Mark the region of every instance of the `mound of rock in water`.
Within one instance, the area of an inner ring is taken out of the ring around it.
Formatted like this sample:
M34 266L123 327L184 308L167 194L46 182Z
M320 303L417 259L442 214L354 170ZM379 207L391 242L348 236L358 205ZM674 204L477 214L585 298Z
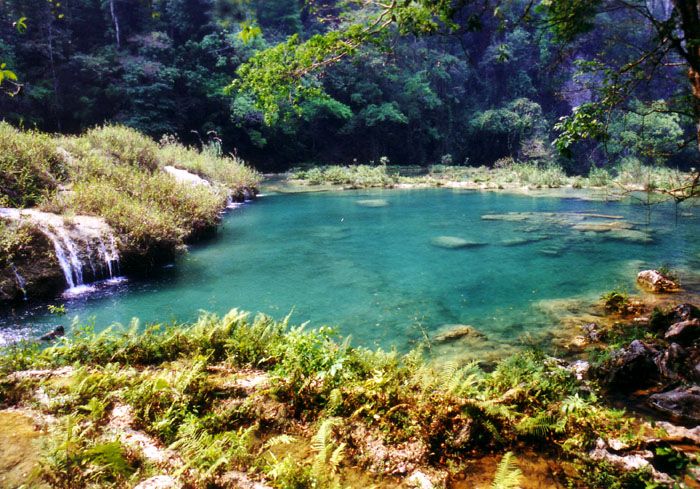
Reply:
M467 338L486 338L486 336L472 326L461 324L446 324L436 331L433 337L433 341L440 343L450 342Z
M377 208L381 207L385 207L389 205L388 201L383 199L365 199L356 201L356 204L363 207Z
M483 214L480 219L487 221L502 221L516 223L521 223L526 226L521 229L527 232L536 232L542 234L546 234L557 228L569 229L586 238L593 238L600 237L606 239L619 240L643 244L653 242L652 236L646 231L635 229L635 225L625 220L624 216L593 213L561 212L511 212L499 214ZM516 241L515 244L521 244Z
M433 246L441 248L450 249L457 249L477 247L484 246L486 243L472 241L460 237L450 236L440 236L433 238L430 242Z
M637 274L637 283L646 290L655 293L661 293L678 291L680 288L679 284L677 283L669 277L656 270L643 270Z

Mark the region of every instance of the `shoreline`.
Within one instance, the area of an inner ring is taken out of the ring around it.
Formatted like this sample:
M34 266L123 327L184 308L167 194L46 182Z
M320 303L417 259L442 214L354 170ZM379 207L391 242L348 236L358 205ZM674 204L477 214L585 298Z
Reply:
M399 183L386 186L358 186L338 184L311 184L303 180L289 179L283 174L266 174L261 184L261 191L265 194L323 193L330 192L357 191L425 190L440 189L456 191L491 192L536 197L586 200L591 201L620 201L639 193L645 193L644 189L637 186L632 186L624 188L616 187L575 187L571 185L552 187L537 187L515 184L504 186L486 184L469 181L437 181L433 183ZM657 193L651 194L661 198L663 194ZM671 198L657 201L659 203L667 201Z
M253 321L248 314L233 310L223 318L205 313L197 322L177 329L152 329L142 333L122 331L107 336L91 333L64 340L44 351L10 350L0 358L0 426L9 417L32 439L39 437L50 448L65 435L65 422L71 415L90 430L75 440L77 453L85 453L82 464L90 464L89 450L103 442L116 443L128 464L139 462L131 472L138 482L165 477L176 487L209 484L229 488L225 480L268 488L286 488L290 477L325 485L338 481L345 487L417 487L410 481L420 479L434 487L461 488L488 485L505 453L513 452L516 465L527 475L520 488L566 487L567 480L579 488L604 475L611 481L653 481L665 488L687 476L685 471L665 473L654 447L669 447L673 456L695 457L693 446L700 446L700 433L659 414L650 424L644 413L635 410L622 416L608 405L614 400L598 386L599 368L573 360L564 361L530 350L521 351L484 370L474 363L438 364L421 360L415 352L403 355L348 346L325 329L303 331L261 316ZM595 331L609 336L661 303L674 304L688 297L669 294L643 306L630 296L635 313L606 312L607 322ZM61 472L44 464L58 480L79 482L82 476L70 460ZM562 420L562 428L530 426L539 415ZM205 454L209 445L228 458L217 469ZM168 383L168 391L152 391L153 382ZM608 348L606 341L588 339L596 348ZM489 433L488 422L498 426L498 436ZM40 462L36 453L27 460ZM253 438L238 438L251 431ZM331 452L338 454L331 466ZM1 440L9 436L0 429Z

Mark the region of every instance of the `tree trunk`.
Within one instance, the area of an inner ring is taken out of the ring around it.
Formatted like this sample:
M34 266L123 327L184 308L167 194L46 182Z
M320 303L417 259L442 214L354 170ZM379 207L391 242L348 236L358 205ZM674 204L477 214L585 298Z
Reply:
M115 0L110 0L109 4L110 6L110 12L115 28L116 44L118 49L120 49L120 30L119 21L115 9Z
M696 141L698 145L698 149L700 150L700 72L692 67L688 69L688 75L692 89L692 98L693 112L695 120L696 134Z
M693 110L696 126L696 134L699 150L700 148L700 13L697 0L673 0L673 3L680 17L680 28L683 33L682 44L678 43L678 49L689 65L688 75L692 90L692 98Z

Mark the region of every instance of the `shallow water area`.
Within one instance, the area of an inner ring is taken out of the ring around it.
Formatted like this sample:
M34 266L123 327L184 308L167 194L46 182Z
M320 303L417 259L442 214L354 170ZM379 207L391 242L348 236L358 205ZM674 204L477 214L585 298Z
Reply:
M633 290L635 274L643 268L666 263L679 270L700 271L700 210L684 207L682 216L669 204L649 208L622 202L458 190L426 189L354 191L270 195L228 212L215 239L196 245L174 266L167 266L145 282L134 279L84 294L57 300L66 305L67 315L60 317L47 314L45 305L5 315L0 322L0 334L13 337L39 334L62 324L68 327L76 314L83 323L93 319L97 330L115 322L126 324L135 316L143 323L191 321L203 310L223 313L232 308L264 312L280 319L291 312L293 324L310 320L310 327L335 324L342 335L352 335L354 344L405 350L449 325L470 326L481 334L455 338L434 348L450 355L498 356L517 348L524 336L547 340L559 326L542 302L573 297L593 297L618 285Z

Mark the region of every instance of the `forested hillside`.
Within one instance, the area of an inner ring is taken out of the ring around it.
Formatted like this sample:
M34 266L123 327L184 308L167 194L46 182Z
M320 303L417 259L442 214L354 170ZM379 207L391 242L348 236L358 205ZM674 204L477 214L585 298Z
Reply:
M53 132L76 133L105 122L125 123L158 139L168 133L191 145L220 137L227 152L235 152L264 171L281 170L304 164L390 163L492 165L504 156L531 161L558 159L567 170L587 174L589 167L624 162L693 167L697 157L685 64L672 56L652 66L653 56L637 61L641 53L654 50L660 36L638 9L612 8L595 16L595 29L589 26L563 44L556 30L543 22L544 14L525 0L504 2L494 10L456 12L456 26L449 34L420 35L421 27L406 29L407 21L387 26L378 36L351 49L352 55L326 65L302 100L269 113L241 84L231 86L240 66L268 47L311 39L313 35L339 32L377 11L379 3L357 2L274 0L239 2L232 0L73 0L7 0L0 5L0 61L18 77L2 84L0 117L15 125ZM577 144L572 159L562 157L553 149L554 125L577 106L603 97L596 88L625 84L625 95L606 111L603 123L609 137ZM670 2L649 2L646 10L662 21L672 14ZM409 22L420 23L418 13Z

